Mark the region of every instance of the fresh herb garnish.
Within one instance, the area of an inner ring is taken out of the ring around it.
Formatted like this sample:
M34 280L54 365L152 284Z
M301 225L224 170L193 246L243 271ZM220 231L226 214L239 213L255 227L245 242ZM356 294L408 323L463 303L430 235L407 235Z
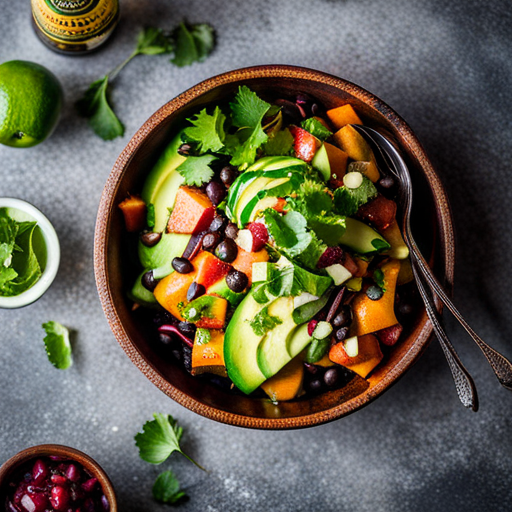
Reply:
M217 157L213 155L207 154L200 156L188 156L184 162L176 169L184 178L184 183L187 185L191 185L200 186L204 183L208 182L212 179L214 172L210 166L210 165Z
M287 156L291 154L293 145L294 139L290 131L286 128L283 130L277 131L273 136L268 139L263 148L266 155L269 156Z
M196 332L195 338L195 342L199 345L201 345L209 343L211 339L211 333L209 329L202 328L198 328Z
M336 209L341 215L348 216L353 216L361 206L365 204L370 200L377 196L377 190L374 184L367 178L363 175L363 180L361 184L358 188L353 189L343 186L336 189L334 193L334 202Z
M290 211L284 216L270 208L265 210L263 214L267 228L275 243L278 249L282 249L289 257L294 257L302 253L308 246L311 242L312 238L311 234L307 231L307 222L303 215L296 211Z
M258 313L257 313L253 319L248 322L257 336L263 336L276 327L277 325L282 324L282 320L278 317L269 314L268 310L268 306L266 306Z
M378 253L383 252L388 250L392 247L389 243L384 240L378 238L371 240L371 245L375 248Z
M102 78L92 83L81 99L77 101L76 107L80 115L89 119L89 123L95 133L104 140L111 140L124 134L124 126L116 115L109 101L109 92L112 82L124 67L135 57L141 55L154 55L169 54L174 51L174 56L171 60L176 66L183 66L197 62L202 62L214 48L214 35L212 27L204 24L198 25L186 25L182 22L173 32L172 36L166 35L161 29L153 27L146 28L138 35L135 49L129 57Z
M197 149L199 153L204 153L208 151L219 152L224 146L224 137L225 139L224 124L226 117L217 105L212 115L208 114L205 108L193 118L187 119L193 126L187 127L184 131L184 135L187 141L197 142Z
M174 474L169 470L168 470L161 473L157 478L152 489L152 493L155 500L167 504L175 504L180 500L187 496L185 492L181 490L179 482Z
M150 203L148 204L147 205L146 220L147 226L152 229L155 225L155 209L154 204Z
M139 455L143 460L152 464L158 464L162 463L175 451L180 453L200 468L204 470L204 468L182 451L179 444L183 433L183 428L178 426L176 420L170 415L158 413L154 413L154 420L148 421L143 427L143 432L135 435L135 443L139 450Z
M55 321L51 321L43 324L42 326L46 333L44 340L47 354L49 360L56 368L64 370L68 368L72 365L72 351L69 339L69 330L61 324Z
M308 219L308 227L315 232L318 237L329 246L334 246L339 245L341 239L346 229L345 217L328 213L327 215L317 215Z
M296 192L296 197L291 200L290 204L293 209L299 212L307 219L314 216L321 215L330 212L333 208L333 200L327 188L324 183L318 182L306 177Z
M310 118L302 121L300 126L319 139L324 141L332 135L332 132L323 125L318 119L314 118Z
M386 291L383 271L380 269L375 269L373 273L373 279L376 285L384 292Z

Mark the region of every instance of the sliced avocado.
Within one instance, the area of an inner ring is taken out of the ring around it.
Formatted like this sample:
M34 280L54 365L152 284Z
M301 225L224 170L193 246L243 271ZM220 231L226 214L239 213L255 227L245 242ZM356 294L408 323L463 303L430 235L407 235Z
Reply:
M182 176L175 169L186 160L186 157L179 154L178 149L182 143L180 133L170 142L146 179L141 195L142 198L146 204L153 204L155 211L155 222L154 231L159 232L164 231L170 214L169 211L174 205L177 190L184 180Z
M233 316L226 329L224 341L224 356L227 372L229 377L238 388L244 393L249 394L262 384L266 379L265 375L261 371L257 362L257 349L263 336L260 336L255 333L249 322L265 307L265 304L259 304L253 299L251 291L243 300L235 311Z
M142 285L142 278L146 271L145 269L136 279L134 284L132 288L128 293L128 297L133 301L138 304L145 307L158 307L158 303L153 293L147 289Z
M239 227L244 227L239 223L240 215L244 208L257 194L261 190L268 184L272 181L274 181L270 178L261 176L254 180L247 186L245 188L235 203L233 212L235 217L238 221Z
M264 336L259 345L257 351L257 356L258 366L267 379L274 375L291 360L287 350L287 339L297 326L292 318L293 308L293 297L281 297L273 302L268 309L269 315L276 316L283 321L275 327Z
M224 298L229 302L231 306L235 307L242 301L246 294L245 292L238 293L231 290L228 286L225 277L212 285L208 288L207 293L210 294L214 294Z
M322 144L315 154L312 160L311 165L321 173L325 181L330 180L331 176L331 168L326 148L324 144Z
M302 324L295 329L287 341L287 348L290 359L297 356L305 348L310 344L313 338L308 334L308 324Z
M192 235L173 233L163 233L160 241L154 247L148 247L144 245L139 240L138 251L139 259L143 267L147 269L153 270L153 275L155 279L161 279L173 272L172 261L175 257L180 257L183 253Z
M339 240L339 244L344 245L352 249L357 253L363 254L375 252L379 250L389 249L390 245L381 235L372 228L360 221L347 217L346 220L346 229L343 235Z

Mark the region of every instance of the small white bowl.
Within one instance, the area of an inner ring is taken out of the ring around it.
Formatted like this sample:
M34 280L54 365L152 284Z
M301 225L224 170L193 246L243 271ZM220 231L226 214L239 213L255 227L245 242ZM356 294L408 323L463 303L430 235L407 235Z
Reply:
M42 274L38 281L30 288L17 296L7 297L0 296L0 308L10 309L19 308L31 304L40 298L48 289L56 276L60 262L60 246L56 231L46 216L35 207L29 203L20 199L0 197L0 208L12 208L20 211L28 215L34 219L41 230L46 246L46 265Z

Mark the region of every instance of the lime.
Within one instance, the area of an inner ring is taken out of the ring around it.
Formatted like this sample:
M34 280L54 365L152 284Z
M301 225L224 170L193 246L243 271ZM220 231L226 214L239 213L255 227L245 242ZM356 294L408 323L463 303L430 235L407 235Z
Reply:
M40 143L50 135L57 124L62 106L63 100L63 91L60 83L53 73L41 65L26 61L15 60L0 64L0 143L15 147L30 147Z

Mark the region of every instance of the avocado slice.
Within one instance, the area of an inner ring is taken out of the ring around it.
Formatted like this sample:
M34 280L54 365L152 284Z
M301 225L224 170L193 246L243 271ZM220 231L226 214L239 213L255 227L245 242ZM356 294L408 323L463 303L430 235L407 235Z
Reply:
M146 179L141 195L142 198L146 204L153 204L155 212L155 222L154 231L159 232L164 231L170 214L168 209L174 206L177 189L183 184L184 178L175 169L186 160L186 157L179 154L178 150L182 142L180 133L170 142Z
M311 165L320 172L325 181L330 180L331 176L331 168L330 163L325 145L323 143L315 154L312 160Z
M338 243L346 246L352 249L357 253L364 254L376 252L379 250L389 249L391 246L379 233L369 226L360 221L348 217L345 219L346 225L346 230L339 240Z
M306 323L297 327L290 336L287 341L287 347L288 353L291 359L295 357L311 343L312 339L308 332L308 324Z
M160 241L154 247L146 247L139 239L138 251L139 259L142 265L146 269L153 270L153 275L155 279L161 279L173 272L172 261L175 257L180 257L183 253L191 237L189 234L167 233L163 233Z
M265 304L259 304L254 299L251 291L243 300L235 311L235 312L225 331L224 346L224 356L227 372L229 377L238 388L244 393L249 394L261 385L267 379L261 371L257 363L257 349L263 336L260 336L255 333L249 322L265 307Z
M291 333L295 330L296 326L292 316L294 308L294 302L293 297L281 297L273 302L269 307L268 314L282 319L282 323L278 325L264 336L259 345L257 351L257 361L260 369L267 379L274 375L291 360L287 350L287 340Z

